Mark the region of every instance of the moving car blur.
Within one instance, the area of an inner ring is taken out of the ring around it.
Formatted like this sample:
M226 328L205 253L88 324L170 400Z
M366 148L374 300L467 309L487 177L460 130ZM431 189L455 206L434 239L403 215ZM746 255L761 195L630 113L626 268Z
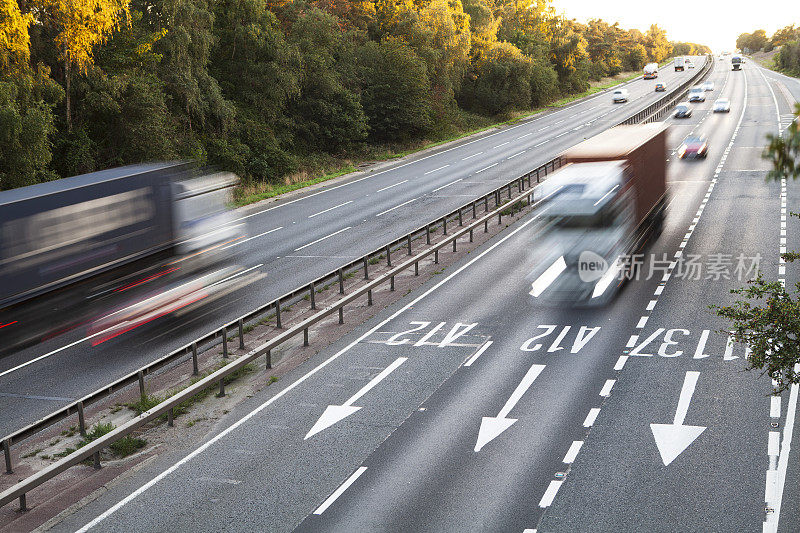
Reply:
M703 136L690 135L685 138L678 151L678 154L681 159L692 158L706 158L708 153L708 145L707 138Z
M655 86L655 92L662 92L666 91L666 87L664 83L657 83Z
M720 98L714 101L713 108L714 113L720 112L724 112L726 113L730 112L730 100L727 98Z
M78 327L87 327L95 345L163 316L184 314L254 280L257 274L245 272L237 263L236 248L230 246L244 238L243 225L236 222L227 207L236 177L232 174L205 170L185 162L132 165L0 192L0 330L3 338L0 353L5 354Z
M688 102L705 102L705 90L702 86L697 86L690 89L689 93Z
M702 84L703 91L713 91L715 87L715 85L713 81L707 81Z
M658 235L663 224L666 202L666 125L661 123L614 127L571 148L562 155L568 163L535 189L534 199L540 202L543 227L531 250L533 266L527 278L529 294L538 302L584 306L604 305L613 298L629 267L629 259L642 248L652 235Z
M628 102L628 93L627 89L615 89L612 94L612 102L616 103Z
M688 102L685 102L677 104L673 115L676 118L686 118L691 117L692 113L692 109Z

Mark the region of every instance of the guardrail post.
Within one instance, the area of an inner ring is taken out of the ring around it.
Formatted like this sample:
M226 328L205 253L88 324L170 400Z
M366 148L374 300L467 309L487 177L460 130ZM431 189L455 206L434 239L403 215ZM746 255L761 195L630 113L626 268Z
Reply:
M363 261L364 277L365 281L369 279L368 272L368 260L366 256Z
M316 310L315 297L315 284L313 280L310 284L310 296L311 308L312 310Z
M439 251L437 248L434 253L434 264L438 264L439 262Z
M446 216L442 219L443 221L443 235L447 236L447 218Z
M276 301L275 305L276 311L276 325L277 329L282 329L281 314L281 306L280 299L279 297Z
M476 201L473 201L472 204L472 218L475 219L476 217Z
M372 306L373 304L372 294L372 290L370 288L368 291L368 306Z
M7 475L13 473L11 456L10 445L10 439L5 439L2 444L4 453L6 470Z
M429 245L431 244L430 235L430 225L426 225L426 244Z
M488 233L488 219L484 221L484 233Z
M197 343L193 341L192 346L192 351L193 371L193 375L198 375L199 373L198 361L197 348Z
M419 274L419 261L416 261L415 264L415 276L418 276Z
M390 277L390 291L394 291L395 289L395 277L394 275Z
M391 260L391 250L390 245L387 245L386 247L387 267L392 267Z
M84 409L83 402L79 401L77 405L78 416L79 428L80 435L85 437L86 435L85 419L84 414Z
M457 252L457 240L455 237L453 240L453 251L454 253Z
M272 368L271 349L268 349L265 355L266 355L266 369L270 369Z
M101 468L100 459L100 455L99 451L93 454L93 464L94 468L99 470Z
M510 182L507 186L507 192L509 201L512 197L511 189L511 185Z
M174 415L173 408L170 408L168 411L168 426L173 427L174 425Z
M304 339L303 346L305 347L309 346L309 332L308 328L305 328L304 331Z
M486 212L488 212L488 195L484 197L485 211Z
M501 225L502 223L502 212L498 212L498 224Z
M540 183L539 170L537 167L536 172L537 183Z
M343 268L339 268L338 271L339 293L344 294L343 272Z
M219 382L219 391L217 397L224 397L225 395L225 387L224 378L221 378Z
M243 330L244 328L243 323L243 319L239 319L238 324L239 336L240 342L239 341L239 346L240 350L245 348L244 339L244 334Z
M408 235L407 240L407 246L408 254L409 256L413 255L412 252L412 240L411 235Z
M499 189L495 191L495 195L496 207L499 207L500 203L500 191Z
M470 237L469 242L473 242L473 229L471 228L469 233Z
M228 350L227 333L227 326L223 327L221 331L223 344L223 358L225 359L229 358Z
M26 503L26 494L22 494L19 496L19 500L20 506L19 511L24 512L28 510Z
M143 400L147 397L146 396L143 371L139 370L137 374L139 384L140 394L141 399Z
M343 324L344 322L343 307L339 307L338 314L339 312L339 324Z
M459 208L458 216L459 222L459 226L463 226L462 209L463 208Z

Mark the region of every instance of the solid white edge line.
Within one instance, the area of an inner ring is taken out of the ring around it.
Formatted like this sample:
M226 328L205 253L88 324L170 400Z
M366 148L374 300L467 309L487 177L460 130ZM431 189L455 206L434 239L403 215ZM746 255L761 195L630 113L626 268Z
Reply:
M309 219L328 212L348 204L353 203L353 200L351 200L335 206L324 210L314 214L308 216Z
M493 341L488 341L482 345L475 354L468 359L464 364L465 368L471 366L478 358L487 349L492 345Z
M339 496L343 493L366 471L367 467L361 466L320 505L312 514L321 515L328 507L334 503Z
M404 206L417 200L419 198L415 198L408 201L393 207L387 210L382 212L375 215L377 217L379 217L394 210Z
M330 357L264 402L180 460L88 523L76 533L82 533L97 525L169 475L220 440L297 387L366 338L412 307L499 246L538 219L531 218L465 264L460 267L422 294L357 338L341 350Z
M298 251L317 243L348 230L353 228L351 227L347 227L333 233L307 244L295 249L294 251Z

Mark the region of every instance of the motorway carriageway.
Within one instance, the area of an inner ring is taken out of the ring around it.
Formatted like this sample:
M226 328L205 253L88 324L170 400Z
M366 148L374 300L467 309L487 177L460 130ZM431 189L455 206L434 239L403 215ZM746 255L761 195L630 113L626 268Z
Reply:
M717 88L688 120L671 120L670 146L676 147L689 132L708 134L711 150L708 160L684 161L671 157L668 166L670 201L665 229L647 252L660 260L644 264L643 279L628 283L610 306L598 309L547 308L528 297L538 221L531 213L465 259L362 326L231 413L228 425L199 449L168 452L128 478L109 486L106 492L55 527L55 531L135 529L153 531L596 531L800 531L796 413L798 387L772 399L769 379L744 371L746 351L719 332L726 326L706 306L731 302L729 290L743 284L735 278L736 257L761 255L760 267L767 278L797 282L797 266L778 262L781 248L796 249L800 223L785 216L800 192L794 183L764 182L767 164L759 158L766 133L775 133L790 104L755 66L733 73L723 63L711 74ZM701 280L681 275L677 262L700 254ZM732 279L714 275L715 254L730 254ZM710 114L713 97L731 97L731 114Z
M231 252L239 252L242 266L267 274L261 280L176 322L168 318L94 347L84 341L86 332L82 328L0 360L0 435L5 435L184 345L218 327L401 236L553 158L564 149L623 120L627 116L664 96L653 91L656 80L636 80L627 84L631 101L626 104L612 104L610 93L600 94L532 120L397 163L386 168L303 193L298 198L264 203L236 211L247 226L248 238L232 245ZM663 69L657 81L675 86L695 71L677 72L669 66Z

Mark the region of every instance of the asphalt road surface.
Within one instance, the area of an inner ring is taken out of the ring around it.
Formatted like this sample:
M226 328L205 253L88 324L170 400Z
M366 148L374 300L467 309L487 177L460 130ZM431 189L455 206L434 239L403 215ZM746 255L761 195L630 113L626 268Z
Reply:
M613 125L664 95L653 91L656 80L637 79L627 84L631 100L625 104L613 104L607 92L531 120L405 160L286 200L260 204L237 211L247 227L248 238L231 247L230 253L238 253L241 265L267 274L260 281L177 322L168 316L146 327L93 347L85 338L85 330L77 330L0 360L0 435L8 434L182 346L224 324L403 235L553 158L566 148ZM663 68L657 81L670 85L680 83L695 71L676 72L670 66Z
M711 101L695 105L693 118L670 122L670 147L692 132L708 135L712 152L706 160L684 161L670 155L668 168L670 202L664 233L650 245L640 279L627 283L609 307L586 309L544 306L528 296L540 221L532 213L457 264L234 410L215 437L198 449L172 449L64 520L55 530L238 531L536 531L540 532L701 531L799 531L800 523L796 415L798 387L772 398L769 379L745 370L746 348L728 342L725 325L707 306L728 303L755 258L766 277L797 282L797 266L779 262L781 248L796 249L800 223L786 215L800 193L796 184L764 181L767 165L759 157L767 133L776 133L790 107L791 83L748 63L742 72L731 72L724 63L714 70L715 93L732 98L731 114L711 114Z

